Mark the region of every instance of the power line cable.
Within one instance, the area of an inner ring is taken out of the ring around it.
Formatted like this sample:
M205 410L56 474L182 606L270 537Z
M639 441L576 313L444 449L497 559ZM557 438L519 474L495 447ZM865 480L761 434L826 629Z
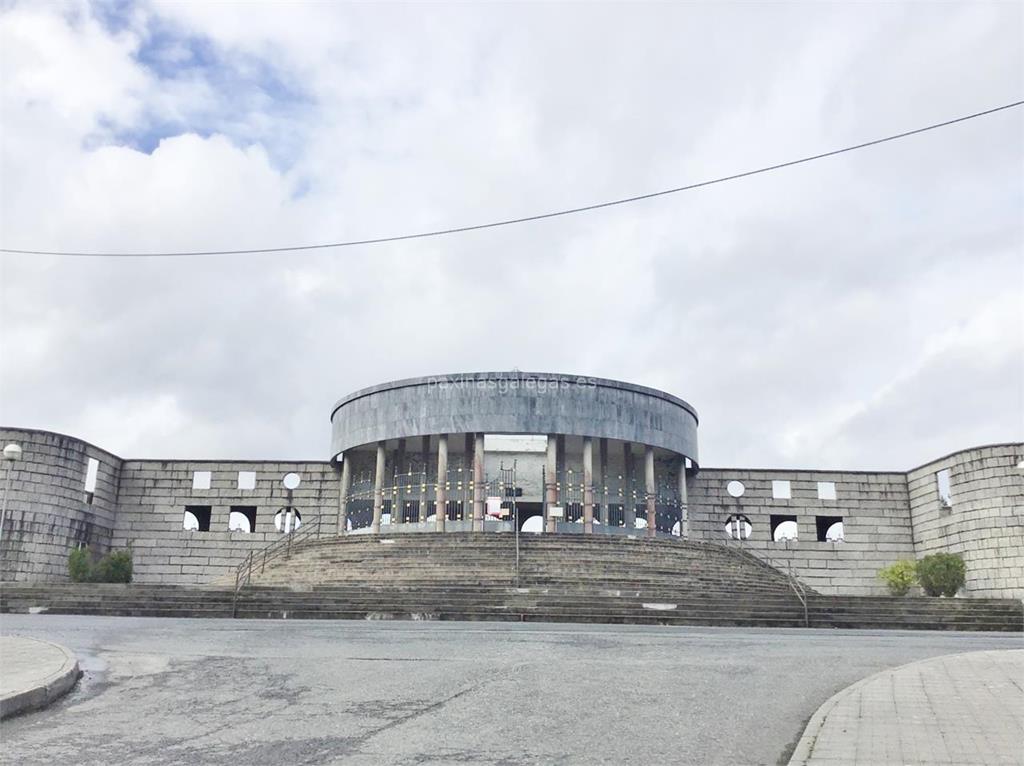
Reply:
M0 248L1 253L77 257L181 257L235 255L306 251L380 244L442 236L525 223L586 212L656 198L778 170L886 143L946 127L1024 105L1024 99L919 128L830 151L678 187L593 204L521 217L465 226L407 234L320 244L242 249L168 252L94 252L58 251Z

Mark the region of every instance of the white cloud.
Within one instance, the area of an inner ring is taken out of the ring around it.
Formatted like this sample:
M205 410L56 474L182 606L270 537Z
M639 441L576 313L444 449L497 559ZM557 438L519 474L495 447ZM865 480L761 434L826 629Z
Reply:
M76 128L79 136L98 127L100 119L127 124L137 115L149 77L132 59L138 48L138 39L130 33L111 34L87 13L63 13L55 6L31 6L26 4L7 9L0 18L0 43L3 47L3 100L6 115L15 117L36 116L38 122L54 120ZM21 131L8 133L10 138L26 137Z
M344 392L389 378L467 369L547 369L620 378L665 388L691 401L701 414L703 463L902 468L970 443L1019 437L1021 417L1021 116L1005 114L901 143L678 196L519 227L371 248L243 258L130 261L3 257L0 351L5 356L3 421L73 432L122 454L308 458L327 451L329 407ZM2 12L4 116L0 240L12 247L168 250L301 244L406 232L519 215L685 183L916 126L1014 98L1024 84L1019 6L606 6L254 6L243 17L222 4L143 5L115 32L83 6L16 5Z

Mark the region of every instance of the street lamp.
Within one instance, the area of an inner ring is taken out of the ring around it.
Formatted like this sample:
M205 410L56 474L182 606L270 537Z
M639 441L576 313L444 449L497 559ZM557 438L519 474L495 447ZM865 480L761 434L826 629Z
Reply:
M7 499L9 492L14 463L22 458L22 449L19 444L9 443L3 449L3 455L6 477L2 503L0 503L0 539L2 539L6 516Z

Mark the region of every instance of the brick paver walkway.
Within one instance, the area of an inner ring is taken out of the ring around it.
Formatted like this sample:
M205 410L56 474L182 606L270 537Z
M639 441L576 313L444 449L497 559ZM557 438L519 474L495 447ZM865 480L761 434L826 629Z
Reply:
M1005 764L1024 764L1024 649L956 654L921 661L875 674L845 689L827 701L812 718L792 757L791 766L880 766L884 764L954 764L958 766Z

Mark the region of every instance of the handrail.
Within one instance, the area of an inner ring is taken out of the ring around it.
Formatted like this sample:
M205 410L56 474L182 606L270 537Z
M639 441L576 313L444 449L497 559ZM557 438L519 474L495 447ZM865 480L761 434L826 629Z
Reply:
M745 548L741 541L731 537L726 539L726 548L734 544L737 550L770 567L784 576L792 590L803 607L805 627L810 627L809 610L806 586L798 579L794 573L791 559L786 559L786 568L783 570L769 553L755 553L754 549Z
M792 559L786 559L787 569L786 573L791 587L803 606L805 627L810 627L808 603L805 585L793 574ZM772 558L766 557L770 562Z
M250 584L255 563L259 558L260 574L264 571L267 563L282 555L286 558L290 557L292 544L308 538L319 539L321 534L321 516L317 515L314 519L286 533L284 537L273 542L266 546L260 551L251 551L236 568L235 582L232 601L232 617L237 617L237 601L242 588Z

